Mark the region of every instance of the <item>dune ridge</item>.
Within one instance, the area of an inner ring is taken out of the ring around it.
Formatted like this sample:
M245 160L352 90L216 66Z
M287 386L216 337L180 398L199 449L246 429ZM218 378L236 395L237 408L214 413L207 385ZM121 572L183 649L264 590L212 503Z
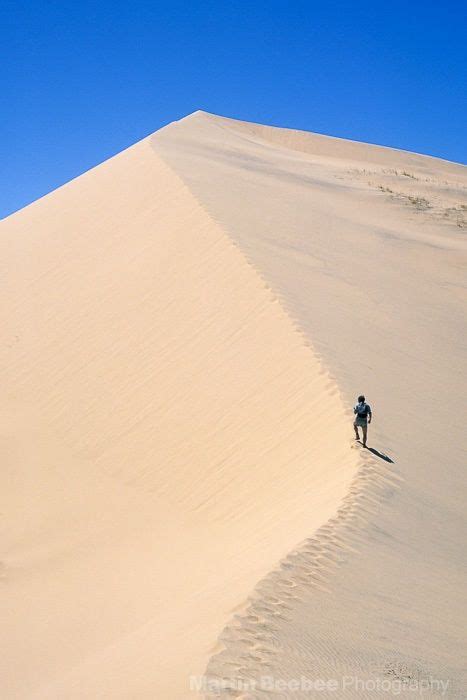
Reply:
M314 589L329 595L333 590L327 585L336 568L346 564L350 555L358 557L361 530L368 525L369 516L376 514L378 509L401 485L402 479L383 466L369 458L362 459L359 470L350 485L348 493L339 507L337 513L279 562L277 567L257 583L242 609L238 610L220 634L218 647L210 659L205 672L207 683L206 700L213 700L220 697L257 698L271 697L271 689L255 685L262 678L281 678L276 653L281 640L276 622L280 620L282 624L293 623L293 619L289 614L295 601L299 601L301 592L306 591L310 595ZM282 670L286 678L290 675L286 667ZM248 688L254 689L254 693L243 691ZM210 684L214 683L214 690L209 691ZM323 647L326 652L330 651L323 642ZM306 672L306 668L302 665L300 672ZM313 679L321 677L313 675Z
M251 693L235 690L235 683L243 684L254 683L261 674L267 675L273 668L277 628L274 623L279 619L287 623L291 602L298 597L295 591L317 589L329 594L326 583L336 567L346 562L349 553L358 554L359 532L367 523L368 514L375 514L385 499L390 498L394 490L400 488L401 477L384 461L376 461L370 453L358 451L356 470L345 495L330 518L312 532L280 561L277 566L255 585L254 589L245 601L237 607L234 615L219 635L218 643L205 671L207 685L218 682L221 690L208 691L204 696L208 700L220 697L253 697ZM220 217L216 218L200 197L190 190L207 217L211 218L263 282L266 289L270 290L269 282L261 269L232 236ZM284 312L290 318L295 330L321 363L324 359L317 354L298 321L285 306ZM347 416L351 414L349 401L341 395L340 400ZM254 697L269 697L271 692L256 688ZM273 299L282 305L283 301L273 294ZM336 382L327 366L326 373ZM261 125L245 124L248 128ZM170 167L170 159L165 159L166 164ZM156 134L156 140L162 135Z
M276 678L296 680L302 676L337 680L352 676L374 686L366 691L338 688L333 697L375 697L377 682L402 683L401 697L413 697L408 682L430 683L430 678L447 684L446 697L462 699L467 691L467 676L459 650L465 646L465 591L466 488L462 456L465 436L462 420L465 391L465 275L467 252L464 234L467 184L465 167L425 156L303 132L246 123L199 112L154 134L152 146L179 174L206 209L236 241L253 267L258 270L307 338L346 398L363 390L379 413L371 428L369 466L388 470L389 482L373 476L364 496L373 506L358 510L358 527L346 527L344 539L355 551L341 560L319 589L304 583L315 567L308 553L298 564L286 558L284 569L261 581L248 611L232 620L221 636L222 643L207 668L213 678L258 680L266 670ZM225 697L271 697L271 691L225 691ZM438 698L441 690L433 685L423 694ZM285 579L295 596L284 601ZM290 697L309 697L309 693L294 690ZM385 463L385 452L394 461Z

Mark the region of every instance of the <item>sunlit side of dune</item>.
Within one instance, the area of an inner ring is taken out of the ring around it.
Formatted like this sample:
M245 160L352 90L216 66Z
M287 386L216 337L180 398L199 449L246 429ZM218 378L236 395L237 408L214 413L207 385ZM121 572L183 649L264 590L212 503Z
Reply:
M1 232L2 324L2 473L3 563L2 628L5 642L0 683L2 698L186 698L191 674L201 675L236 607L244 605L255 584L269 573L281 558L335 515L360 467L358 452L349 449L348 413L335 383L294 321L288 316L267 282L146 140L2 222Z

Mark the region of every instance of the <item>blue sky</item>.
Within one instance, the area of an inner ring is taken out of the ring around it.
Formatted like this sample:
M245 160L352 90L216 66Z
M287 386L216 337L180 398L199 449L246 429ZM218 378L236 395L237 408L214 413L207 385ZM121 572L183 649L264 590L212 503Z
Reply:
M38 0L3 0L0 20L1 97L0 122L1 131L0 216L6 216L168 123L198 109L245 120L302 129L425 153L465 163L467 155L466 103L466 2L357 2L215 1L177 0L146 2Z

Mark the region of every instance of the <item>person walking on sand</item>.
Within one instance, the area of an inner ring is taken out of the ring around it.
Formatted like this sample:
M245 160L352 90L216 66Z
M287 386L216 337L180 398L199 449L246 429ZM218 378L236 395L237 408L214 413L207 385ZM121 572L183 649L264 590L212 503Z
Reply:
M358 398L358 403L354 409L355 418L354 423L354 427L356 436L356 440L359 440L359 434L358 427L362 428L363 437L362 442L364 447L366 447L367 437L367 425L372 421L372 412L370 406L365 401L365 396L361 395Z

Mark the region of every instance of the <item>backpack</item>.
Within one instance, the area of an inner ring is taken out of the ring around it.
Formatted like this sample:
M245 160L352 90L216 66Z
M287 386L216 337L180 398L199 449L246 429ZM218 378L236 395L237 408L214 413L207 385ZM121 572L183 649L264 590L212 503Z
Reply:
M366 417L367 416L369 412L369 408L368 404L364 403L362 404L358 404L357 407L357 415L362 418Z

